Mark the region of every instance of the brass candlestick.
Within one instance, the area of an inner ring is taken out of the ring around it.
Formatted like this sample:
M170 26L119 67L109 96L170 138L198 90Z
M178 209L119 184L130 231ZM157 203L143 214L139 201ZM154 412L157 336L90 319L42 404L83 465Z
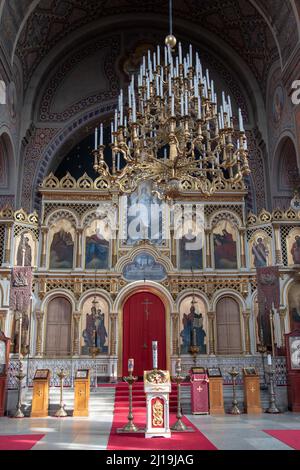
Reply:
M233 366L230 372L229 370L229 374L230 374L232 378L233 390L233 395L232 408L230 412L230 414L236 415L240 415L241 413L238 407L238 403L236 397L236 379L239 374L239 373Z
M273 414L278 414L281 412L280 411L277 407L276 403L275 384L275 368L272 360L272 365L269 366L269 370L268 373L270 380L270 398L269 407L266 411L266 413Z
M194 345L193 344L190 348L190 353L191 353L193 357L193 361L196 367L197 355L198 354L200 349L199 348L198 346Z
M268 386L267 385L266 377L265 364L265 354L267 351L267 347L263 344L258 344L257 351L261 354L263 370L264 383L260 386L261 390L267 390Z
M129 407L128 422L122 429L123 432L134 432L134 433L138 431L138 427L134 424L133 407L132 402L132 390L133 384L137 381L138 377L134 376L133 375L132 371L129 371L129 376L125 377L123 377L123 380L128 384L129 388Z
M23 373L23 366L21 361L20 360L20 365L18 373L17 372L16 377L18 381L18 400L16 414L15 412L14 418L24 418L24 415L22 411L22 382L23 380L26 376L27 375Z
M63 397L63 389L64 385L63 382L64 378L68 375L63 371L65 370L61 369L60 373L57 374L60 380L60 406L58 410L56 411L55 416L58 417L67 417L67 413L64 408Z
M177 416L176 414L177 420L176 422L171 428L172 431L181 432L189 432L193 431L193 429L188 427L183 423L182 418L183 416L181 410L181 384L185 379L185 377L181 375L182 370L181 368L180 359L178 359L176 365L176 376L172 377L172 380L177 383Z
M92 346L94 347L90 347L89 349L92 357L94 360L95 358L99 353L100 351L98 347Z

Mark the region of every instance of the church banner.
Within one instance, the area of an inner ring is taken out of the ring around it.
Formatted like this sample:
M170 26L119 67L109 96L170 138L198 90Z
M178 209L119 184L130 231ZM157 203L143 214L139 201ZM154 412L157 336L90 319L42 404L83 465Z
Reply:
M32 292L32 267L16 267L12 269L11 278L10 301L10 308L16 311L25 313L30 305L30 301Z
M259 337L269 349L271 346L271 326L270 315L272 308L278 309L280 305L280 294L279 271L278 267L261 267L257 269L257 288L258 296L259 318Z

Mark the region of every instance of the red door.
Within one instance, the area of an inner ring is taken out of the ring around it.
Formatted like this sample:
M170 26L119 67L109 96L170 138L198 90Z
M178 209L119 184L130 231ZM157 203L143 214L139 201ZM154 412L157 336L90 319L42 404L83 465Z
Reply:
M128 358L134 358L134 375L143 376L144 370L152 370L152 341L158 341L158 368L162 369L166 369L166 328L165 309L162 301L156 295L146 292L143 292L132 295L125 303L123 313L123 375L128 375Z

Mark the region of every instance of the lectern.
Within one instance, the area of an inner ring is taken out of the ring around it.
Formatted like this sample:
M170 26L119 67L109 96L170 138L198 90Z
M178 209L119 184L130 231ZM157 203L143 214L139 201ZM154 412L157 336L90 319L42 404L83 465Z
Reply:
M0 331L0 416L4 416L5 408L6 397L7 383L7 378L9 359L10 339L5 336L3 332Z
M89 417L89 409L90 387L90 372L87 368L83 370L77 370L76 375L74 382L74 408L73 417Z
M287 366L288 388L288 407L290 411L296 412L300 412L300 330L297 330L285 335L286 346L287 360Z
M244 400L245 412L249 414L257 414L262 413L260 393L260 379L259 375L254 367L243 368L244 390Z
M144 390L146 394L147 416L147 420L145 436L146 438L159 437L171 438L171 433L169 425L169 395L171 391L171 386L170 375L168 371L154 369L150 371L144 371Z
M224 408L223 385L223 379L221 371L219 367L207 368L207 372L209 380L209 410L211 415L218 414L225 414Z
M39 418L48 416L49 400L49 393L50 371L47 369L37 369L33 381L33 393L32 404L31 417Z
M205 368L201 367L193 367L191 375L191 402L192 414L209 414L208 386L209 380Z

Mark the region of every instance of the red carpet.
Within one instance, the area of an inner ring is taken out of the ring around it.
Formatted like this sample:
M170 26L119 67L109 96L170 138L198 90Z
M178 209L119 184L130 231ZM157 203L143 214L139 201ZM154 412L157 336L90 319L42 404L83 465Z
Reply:
M300 450L300 430L264 430L264 432L275 438L279 440L285 444L296 450Z
M29 450L40 440L44 437L44 434L35 434L31 435L0 435L0 451L7 450L18 450L22 451Z
M172 433L172 439L160 438L145 439L144 433L132 434L117 434L117 429L122 427L127 423L128 407L128 386L125 384L118 384L116 391L114 417L111 431L108 443L107 450L218 450L187 418L183 418L184 423L194 429L195 433ZM133 403L134 422L139 427L145 427L146 421L146 415L145 396L142 391L143 387L143 383L139 383L134 386ZM174 387L170 399L171 409L176 409L176 392ZM170 416L170 427L176 422L176 413L172 412Z

